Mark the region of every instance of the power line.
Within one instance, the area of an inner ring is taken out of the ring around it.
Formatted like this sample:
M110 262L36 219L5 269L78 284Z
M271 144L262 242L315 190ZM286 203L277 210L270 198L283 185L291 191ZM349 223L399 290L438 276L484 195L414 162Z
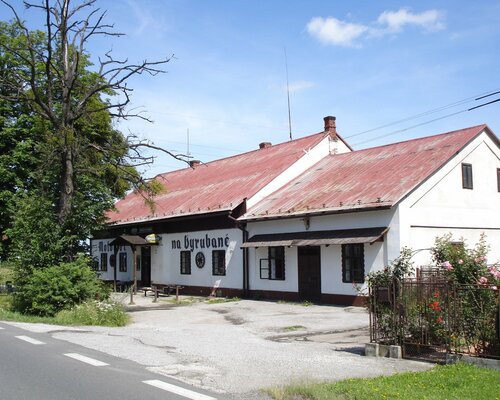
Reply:
M382 135L360 142L356 143L356 146L370 142L393 135L404 132L417 127L429 124L433 122L454 116L463 113L467 112L489 105L500 101L500 97L498 99L470 108L459 111L452 113L430 120L421 123L402 129L398 130ZM487 97L489 96L484 96Z
M402 123L408 121L443 111L447 109L455 107L469 102L474 101L500 93L500 89L494 89L489 91L451 103L434 109L429 110L392 122L382 125L360 132L344 137L347 139L359 136L378 130ZM450 114L451 116L456 114ZM443 118L439 118L438 120Z

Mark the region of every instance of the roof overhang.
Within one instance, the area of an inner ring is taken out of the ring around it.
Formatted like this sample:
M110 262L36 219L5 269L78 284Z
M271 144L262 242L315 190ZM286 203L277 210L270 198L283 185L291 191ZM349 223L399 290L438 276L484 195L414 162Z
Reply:
M125 227L137 225L146 225L154 223L159 223L169 221L178 221L209 217L215 217L223 215L225 216L229 214L233 211L233 208L226 208L222 209L218 209L217 211L182 214L167 215L167 214L160 215L156 215L151 217L141 219L121 220L113 222L106 222L106 228Z
M345 244L368 243L372 244L378 241L383 241L385 235L389 229L388 227L376 227L374 228L348 229L342 230L316 231L312 231L285 233L255 235L242 244L242 248L270 247L279 246L297 246L340 245Z
M114 246L133 246L152 245L148 241L140 236L134 235L120 235L109 243L109 245Z
M239 218L238 221L245 222L249 222L271 220L286 219L306 217L312 217L325 215L329 215L351 213L384 210L392 209L392 202L387 202L387 204L382 203L381 205L369 206L365 205L361 206L353 206L348 208L344 207L338 207L327 209L323 209L315 211L311 210L295 212L290 212L275 214L265 214L253 215L248 213Z

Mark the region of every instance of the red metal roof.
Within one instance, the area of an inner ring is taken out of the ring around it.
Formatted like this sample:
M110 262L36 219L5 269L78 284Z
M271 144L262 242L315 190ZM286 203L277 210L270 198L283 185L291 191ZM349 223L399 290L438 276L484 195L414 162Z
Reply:
M360 209L387 207L394 205L442 166L468 143L488 126L481 125L469 128L438 135L347 153L327 156L301 175L251 208L241 219L258 219L326 212L339 212Z
M280 144L199 165L195 169L187 168L162 174L155 177L166 187L166 192L155 198L155 214L145 203L144 198L135 192L131 193L115 204L116 210L107 212L108 224L123 224L148 220L169 218L185 215L202 214L233 209L245 199L253 195L302 156L304 152L317 144L325 137L325 132L316 134Z

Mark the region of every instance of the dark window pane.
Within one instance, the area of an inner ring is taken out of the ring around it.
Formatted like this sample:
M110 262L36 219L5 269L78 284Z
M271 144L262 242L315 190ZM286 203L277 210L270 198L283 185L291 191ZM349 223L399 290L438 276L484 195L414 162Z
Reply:
M225 250L213 250L212 253L212 271L213 275L222 276L226 275L225 260Z
M107 271L107 265L108 257L107 253L101 253L101 271Z
M342 245L342 281L350 283L360 283L364 282L364 244L348 244L346 245Z
M500 168L498 169L497 170L497 191L500 192Z
M180 273L183 274L191 274L191 251L181 251L180 254Z
M473 189L472 165L470 164L462 164L462 178L463 188L468 189Z
M269 269L269 279L276 280L285 280L285 251L283 245L278 247L268 247Z
M127 270L127 253L123 252L121 253L119 253L119 271L122 272L126 272Z

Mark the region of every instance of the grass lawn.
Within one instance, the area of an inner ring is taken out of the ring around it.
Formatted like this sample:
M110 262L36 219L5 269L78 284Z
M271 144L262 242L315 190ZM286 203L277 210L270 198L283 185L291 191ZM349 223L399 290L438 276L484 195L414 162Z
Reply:
M61 311L53 317L44 317L19 313L11 310L12 295L1 294L0 297L0 320L7 321L29 323L42 323L56 325L78 326L85 325L114 326L124 326L128 323L130 319L129 315L124 312L121 306L117 305L108 305L95 302L86 303L70 310L65 310Z
M449 400L455 399L464 400L470 399L479 400L491 400L500 399L500 371L486 369L464 364L454 364L456 365L437 366L431 370L423 372L407 373L368 379L352 379L331 383L324 383L296 385L280 388L269 388L268 392L275 400L296 400L305 399L324 400L328 399L351 400L401 399L410 400L415 399Z

